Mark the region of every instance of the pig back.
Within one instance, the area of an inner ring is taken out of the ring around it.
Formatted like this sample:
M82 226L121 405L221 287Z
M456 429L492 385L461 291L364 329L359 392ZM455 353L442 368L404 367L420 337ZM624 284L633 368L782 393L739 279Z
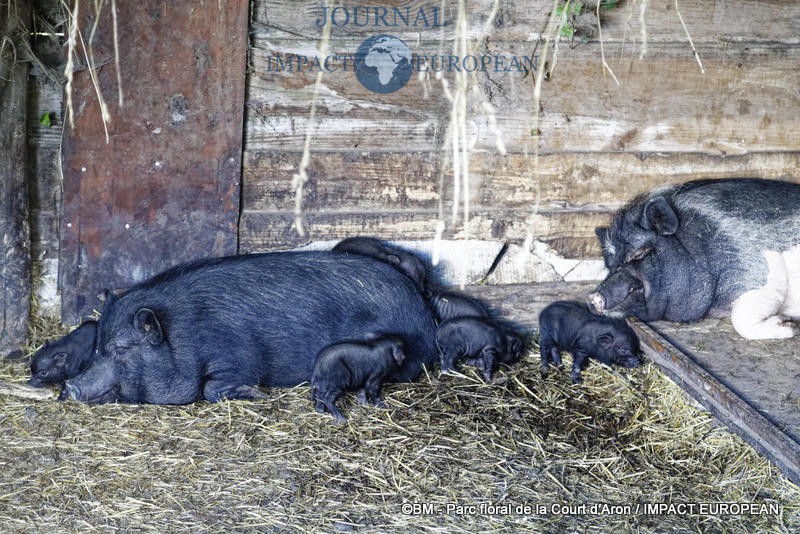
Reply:
M417 377L424 362L429 366L435 361L435 325L432 315L412 281L389 265L365 256L336 254L326 251L253 254L184 264L132 288L117 300L111 315L130 316L141 306L153 308L161 318L172 358L189 374L239 376L269 386L294 386L310 379L316 355L326 346L342 341L363 339L369 333L395 333L402 336L408 348L406 364L389 378L393 381L408 381ZM108 316L111 324L125 318ZM112 326L106 328L106 337L114 335Z

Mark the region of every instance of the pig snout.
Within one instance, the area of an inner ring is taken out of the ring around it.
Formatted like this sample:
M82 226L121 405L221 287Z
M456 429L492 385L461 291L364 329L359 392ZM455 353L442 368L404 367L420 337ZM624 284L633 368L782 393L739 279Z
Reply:
M620 365L626 368L638 367L641 363L640 359L637 356L633 355L621 359L619 362Z
M600 292L594 292L589 294L588 298L588 302L591 308L595 313L600 314L604 312L606 308L606 302L605 298Z
M110 361L106 360L97 363L84 373L76 377L65 382L61 397L91 403L101 403L114 402L116 399L117 382L114 370Z

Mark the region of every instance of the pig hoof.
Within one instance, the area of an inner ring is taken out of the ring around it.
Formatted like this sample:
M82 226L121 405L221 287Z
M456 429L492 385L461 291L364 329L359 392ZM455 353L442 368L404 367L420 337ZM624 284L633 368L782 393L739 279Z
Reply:
M754 323L745 323L738 321L734 321L734 328L743 338L752 340L763 339L786 339L794 337L796 333L795 328L790 324L786 324L780 316L772 316L760 322Z
M361 404L368 404L368 401L367 396L364 390L359 390L356 395L357 401Z
M580 375L571 375L571 379L572 383L577 385L582 383L582 379Z

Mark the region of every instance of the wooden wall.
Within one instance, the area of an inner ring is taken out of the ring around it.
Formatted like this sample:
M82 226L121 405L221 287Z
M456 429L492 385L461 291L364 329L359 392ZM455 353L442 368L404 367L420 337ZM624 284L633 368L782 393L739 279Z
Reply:
M539 176L532 170L533 77L517 73L486 73L478 77L479 98L470 98L469 123L472 216L468 234L448 224L447 237L519 242L524 236L538 185L541 197L538 216L533 219L534 235L567 258L600 258L592 228L607 221L611 212L634 194L660 184L701 177L758 176L800 181L800 4L780 1L681 1L681 10L706 70L701 74L671 1L650 2L645 18L648 32L647 55L640 60L639 2L622 1L620 8L601 12L606 56L621 84L601 72L599 40L560 40L557 68L542 88ZM329 240L362 233L394 239L431 239L442 193L446 212L450 210L452 168L442 168L442 154L450 106L437 79L421 80L415 74L407 86L392 95L376 95L365 90L351 73L325 73L318 103L304 208L309 235L301 239L293 227L291 180L301 156L316 73L268 73L267 56L296 53L314 56L321 31L315 24L323 0L253 0L251 13L239 247L241 252L293 246L309 240ZM39 269L37 302L55 308L61 187L58 159L62 122L63 93L60 83L31 65L28 125L31 231L34 266ZM502 0L487 40L476 42L495 0L467 0L470 35L480 54L532 55L552 4L549 0ZM368 36L387 32L404 40L415 54L450 53L454 27L418 29L350 26L332 29L331 53L352 54ZM63 71L61 44L39 36L33 44L45 67L58 75ZM35 0L36 9L55 25L61 16L59 0ZM489 102L508 154L498 154L487 111L476 104ZM379 5L433 8L441 1L394 0ZM454 22L457 0L445 0L445 19ZM54 114L50 128L38 122L48 111ZM439 188L439 173L444 172L444 191ZM350 0L337 5L366 5Z
M755 3L700 0L682 3L681 10L706 72L701 73L671 1L651 2L645 16L648 34L647 54L640 60L639 6L627 1L602 15L605 54L621 85L602 73L598 38L560 42L557 66L542 88L538 176L532 170L533 76L515 72L477 73L481 97L470 98L468 116L472 218L466 234L448 223L448 236L517 241L524 237L538 185L542 202L533 223L535 236L569 258L600 257L592 229L608 220L611 211L635 194L663 183L702 177L757 176L798 180L800 125L800 4L776 1ZM252 8L250 64L247 91L240 247L243 251L292 246L307 240L331 239L362 233L397 239L432 238L441 194L450 210L452 169L444 168L445 190L439 188L445 130L449 121L449 105L438 80L420 80L415 73L406 87L390 95L375 95L362 87L351 72L325 73L317 107L304 211L310 235L303 239L294 231L291 179L301 158L316 73L268 72L268 56L297 54L314 55L322 31L314 23L320 16L321 1L256 0ZM486 41L476 41L495 0L468 0L471 44L484 53L521 56L534 53L537 35L544 30L552 1L502 1ZM457 1L446 0L445 18L452 24L445 28L333 27L330 53L352 54L368 36L387 32L404 40L415 54L451 53ZM490 104L508 153L500 156L481 99ZM383 6L434 7L441 2L407 1L381 2ZM337 5L352 6L365 3L348 0Z

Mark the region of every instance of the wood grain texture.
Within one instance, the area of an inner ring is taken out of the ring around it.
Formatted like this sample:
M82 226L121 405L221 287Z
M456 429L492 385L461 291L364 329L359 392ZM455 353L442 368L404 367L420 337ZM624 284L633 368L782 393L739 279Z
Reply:
M27 172L28 154L25 132L28 109L28 79L29 65L10 51L20 49L28 38L28 30L31 26L31 6L25 3L0 9L0 33L3 37L3 51L0 55L0 356L19 357L22 353L20 347L26 340L30 314L31 274L30 239Z
M592 44L560 51L557 68L542 89L539 148L541 153L600 151L651 152L704 152L714 154L739 154L751 151L794 151L800 134L800 123L793 119L800 102L795 89L800 83L800 47L734 44L724 47L706 44L698 49L706 71L701 73L691 51L681 44L653 44L645 61L630 51L621 59L608 58L621 85L601 73L599 46ZM396 151L400 138L406 150L432 150L439 146L449 120L449 104L439 83L426 82L414 74L406 87L389 95L374 95L359 84L352 71L325 72L313 130L315 150L347 150ZM309 124L307 119L316 72L268 71L269 56L296 53L296 49L277 42L268 49L253 49L248 87L248 111L245 134L247 150L301 150ZM469 104L468 141L475 151L495 151L496 135L488 125L492 114L508 152L533 152L533 77L521 72L490 72L476 73L482 96L473 95ZM490 53L516 57L532 53L532 44L521 42L491 46ZM423 42L412 53L437 53L438 42ZM358 43L333 43L334 53L353 53ZM490 104L491 113L479 105L482 99ZM423 84L431 85L426 99Z
M116 72L109 66L98 71L99 82L111 107L112 119L107 144L95 96L86 70L75 73L75 129L68 129L64 144L64 196L61 241L60 281L62 292L62 318L70 321L91 310L96 293L106 287L127 287L177 263L199 257L229 255L236 252L241 154L241 139L248 2L167 5L159 0L120 4L120 49L128 51L121 63L122 82L127 99L121 110L116 103ZM111 16L105 12L94 46L97 61L112 56Z
M681 13L696 43L767 41L793 43L800 42L800 7L796 3L777 0L754 2L724 2L712 0L680 2ZM468 0L465 7L469 16L469 36L474 39L480 37L489 14L496 4L499 8L491 26L491 35L493 39L526 40L543 31L552 5L550 0L511 1L496 0ZM373 34L388 33L414 42L418 37L452 40L458 4L456 0L445 0L443 18L450 23L444 28L425 27L420 20L418 25L407 28L401 19L398 27L386 27L381 20L375 27L374 11L370 12L369 25L357 28L352 22L352 8L356 6L375 5L389 8L388 24L394 23L393 8L400 7L402 15L408 7L413 18L409 21L412 25L420 7L425 7L428 13L443 3L418 0L392 0L371 4L355 0L342 0L335 5L350 9L350 23L332 28L334 37L351 36L365 38ZM253 7L253 27L255 38L266 39L290 38L300 40L317 39L321 31L316 22L321 18L321 2L314 0L303 0L288 2L284 0L256 0ZM610 10L601 10L604 40L608 42L625 42L638 47L641 31L638 4L634 2L622 2L620 7ZM672 2L653 2L648 4L645 18L649 43L672 42L685 42L685 36ZM339 24L344 23L344 12L339 11L336 19ZM363 7L358 16L359 25L365 23Z
M316 240L330 240L359 235L373 235L390 240L433 239L437 216L436 211L367 212L307 212L304 223L308 235L304 238L299 237L294 227L294 215L289 212L252 212L244 211L240 223L240 250L245 252L294 247ZM534 218L532 228L536 237L569 258L598 257L600 252L593 233L594 228L608 223L611 213L561 212L541 213ZM465 238L500 241L509 240L522 241L528 228L526 221L528 212L510 212L497 209L492 211L476 211L470 221L467 234L459 226L455 231L448 229L444 234L445 238Z

